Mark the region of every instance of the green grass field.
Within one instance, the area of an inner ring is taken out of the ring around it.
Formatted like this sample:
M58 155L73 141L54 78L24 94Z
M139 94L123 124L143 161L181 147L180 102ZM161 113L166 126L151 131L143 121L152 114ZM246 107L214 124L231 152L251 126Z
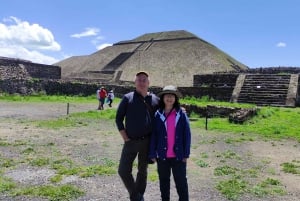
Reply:
M300 131L297 126L300 125L300 108L269 107L261 107L259 110L257 115L243 124L238 124L230 123L227 118L212 118L208 119L208 129L218 131L242 134L244 133L251 134L251 133L260 135L264 137L277 139L286 138L291 138L300 141ZM81 103L91 103L96 101L94 96L85 97L77 96L50 96L42 95L30 96L8 95L0 95L0 101L42 102L58 102ZM110 109L108 110L102 111L101 115L95 111L89 111L80 113L72 114L70 116L54 120L44 121L40 122L40 125L52 127L56 127L73 126L81 120L86 118L97 119L101 118L114 119L115 109ZM205 97L198 99L190 97L181 100L181 103L188 104L192 104L204 107L207 105L214 105L228 107L233 107L248 108L255 107L255 105L213 101ZM196 121L192 122L192 126L204 128L205 122L205 118L200 118ZM115 106L119 103L120 99L116 98L114 101Z

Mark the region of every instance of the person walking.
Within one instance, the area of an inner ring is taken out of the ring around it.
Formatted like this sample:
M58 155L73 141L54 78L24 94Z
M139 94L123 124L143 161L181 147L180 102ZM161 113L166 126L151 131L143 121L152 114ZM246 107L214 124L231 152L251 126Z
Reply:
M154 162L157 162L157 169L159 177L159 181L162 201L170 201L170 177L172 172L178 196L179 196L179 201L187 201L189 200L187 179L186 174L187 159L189 159L191 142L191 132L188 118L185 111L180 108L179 99L181 95L175 86L170 85L164 87L162 91L157 95L160 97L159 108L156 112L154 118L154 126L150 142L149 158Z
M109 107L112 107L112 103L114 98L114 94L113 90L110 90L108 93L107 100L107 104L108 102Z
M105 100L107 96L107 92L103 86L102 86L98 92L99 102L98 110L103 110L104 108L104 106Z
M100 98L100 89L102 88L99 87L96 92L96 97L98 101L98 106L97 110L100 110L101 105Z
M116 125L124 141L118 171L118 173L122 180L128 192L131 201L142 201L144 200L143 196L147 185L147 178L148 156L150 136L152 131L152 127L154 111L157 109L159 99L156 95L148 93L149 85L149 76L147 72L141 71L135 75L135 90L124 95L118 107L116 115ZM137 173L135 180L132 173L133 163L136 157L138 158ZM123 123L125 118L125 124Z

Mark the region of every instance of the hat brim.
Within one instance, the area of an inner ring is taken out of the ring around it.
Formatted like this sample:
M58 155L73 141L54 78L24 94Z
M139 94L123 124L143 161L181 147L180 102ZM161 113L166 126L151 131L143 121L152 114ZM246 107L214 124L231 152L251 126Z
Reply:
M143 75L145 75L147 78L149 76L147 72L145 71L138 71L140 72L136 73L136 76Z
M182 95L179 91L165 90L166 91L162 91L157 94L158 97L159 95L160 99L163 95L168 94L174 94L174 95L178 97L176 98L181 98L182 96Z

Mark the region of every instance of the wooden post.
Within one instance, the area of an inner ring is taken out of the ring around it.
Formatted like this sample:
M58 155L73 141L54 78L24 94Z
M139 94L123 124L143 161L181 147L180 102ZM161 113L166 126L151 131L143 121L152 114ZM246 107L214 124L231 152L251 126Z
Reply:
M205 128L207 131L208 127L208 108L206 106L206 115Z
M206 129L207 131L208 123L208 116L206 115L205 130Z
M67 103L67 115L69 115L69 103Z

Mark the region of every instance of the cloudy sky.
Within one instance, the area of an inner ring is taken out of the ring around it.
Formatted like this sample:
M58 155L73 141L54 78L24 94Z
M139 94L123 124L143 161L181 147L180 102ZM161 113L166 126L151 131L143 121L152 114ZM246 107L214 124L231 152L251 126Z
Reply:
M209 42L249 67L294 66L300 67L300 28L299 24L300 14L300 1L296 0L188 0L150 0L146 1L136 0L128 0L124 1L114 0L105 1L99 0L8 0L0 5L0 56L24 59L39 63L52 64L72 56L88 55L114 43L135 38L146 33L179 30L186 30Z

